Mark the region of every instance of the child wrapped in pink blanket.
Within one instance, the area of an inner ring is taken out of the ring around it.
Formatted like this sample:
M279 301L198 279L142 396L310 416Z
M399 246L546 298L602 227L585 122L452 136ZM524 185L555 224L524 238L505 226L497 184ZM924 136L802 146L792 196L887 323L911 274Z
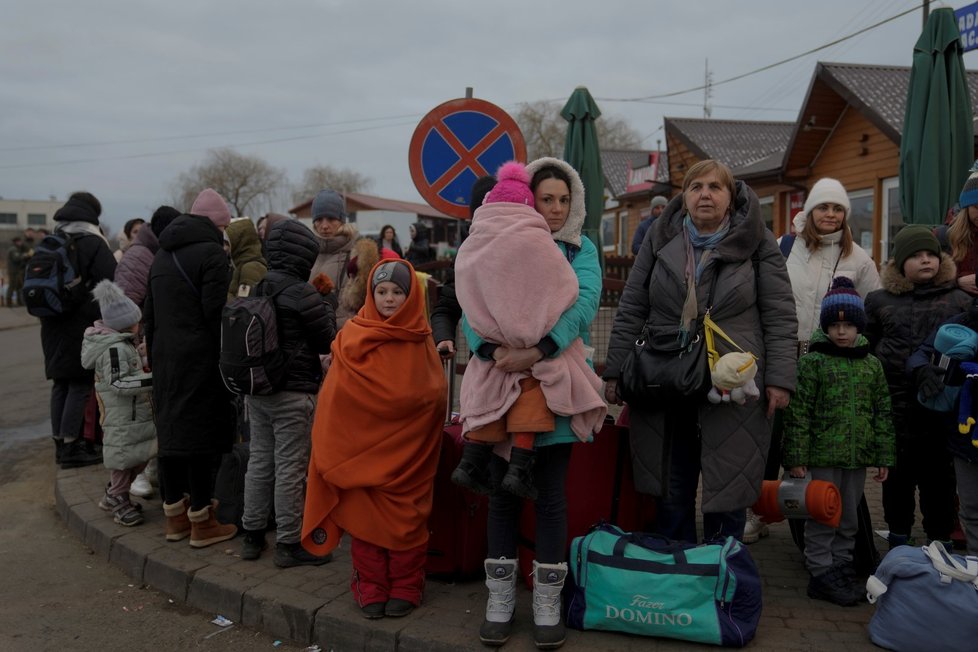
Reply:
M569 262L555 244L547 221L537 212L524 165L514 162L505 164L498 172L499 181L474 215L469 236L459 250L455 266L456 294L470 327L487 342L514 349L528 349L537 345L578 298L578 279ZM509 469L502 483L503 489L525 497L536 498L529 470L533 463L533 433L554 430L554 415L571 416L571 429L580 440L588 441L601 427L608 408L601 394L601 381L588 364L584 343L578 338L557 357L544 357L523 373L502 371L493 361L474 356L468 362L461 386L461 419L466 442L462 461L452 477L458 484L483 493L488 491L482 467L488 464L490 446L513 437Z

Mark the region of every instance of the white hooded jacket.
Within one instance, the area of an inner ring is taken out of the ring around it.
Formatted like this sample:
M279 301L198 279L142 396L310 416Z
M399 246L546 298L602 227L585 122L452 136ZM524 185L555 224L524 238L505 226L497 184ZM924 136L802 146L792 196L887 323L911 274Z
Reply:
M820 246L813 251L809 250L803 238L799 235L795 240L787 260L787 269L795 302L798 325L798 341L810 341L813 331L820 328L820 314L822 299L830 287L833 276L845 276L852 280L855 288L861 297L865 298L868 293L881 287L880 279L876 265L868 253L855 243L849 256L840 258L842 230L820 237ZM800 211L793 219L794 231L799 234L803 231L808 216ZM842 227L848 229L848 223Z

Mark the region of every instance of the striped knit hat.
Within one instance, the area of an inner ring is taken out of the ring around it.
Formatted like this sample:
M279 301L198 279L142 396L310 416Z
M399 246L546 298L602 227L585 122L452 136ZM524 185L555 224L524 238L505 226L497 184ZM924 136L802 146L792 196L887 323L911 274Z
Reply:
M820 325L823 331L827 331L828 326L833 323L844 321L849 322L855 325L859 334L864 331L867 319L862 299L856 291L853 282L848 278L841 275L833 279L831 288L822 300L820 316Z
M978 172L973 172L966 181L962 188L959 198L959 206L961 210L973 205L978 205Z

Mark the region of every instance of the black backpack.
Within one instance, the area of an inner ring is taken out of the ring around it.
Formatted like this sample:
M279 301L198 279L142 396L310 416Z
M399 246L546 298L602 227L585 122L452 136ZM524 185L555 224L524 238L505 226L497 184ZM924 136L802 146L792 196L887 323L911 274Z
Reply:
M80 273L77 255L77 241L72 235L62 232L55 232L44 237L35 247L34 254L26 265L23 289L24 301L29 313L37 317L57 317L70 313L85 300L87 287Z
M277 330L277 319L274 298L286 288L282 288L271 295L237 297L222 309L221 346L219 368L226 387L233 393L241 395L269 395L279 390L285 378L289 362L280 348Z

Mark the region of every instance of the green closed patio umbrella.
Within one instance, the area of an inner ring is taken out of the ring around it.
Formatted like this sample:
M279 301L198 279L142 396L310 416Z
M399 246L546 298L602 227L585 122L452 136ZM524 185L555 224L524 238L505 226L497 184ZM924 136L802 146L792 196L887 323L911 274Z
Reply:
M905 222L911 224L941 224L947 212L955 203L973 160L974 139L970 96L963 63L957 23L952 8L939 8L931 13L915 46L900 149L899 181L900 185L900 206Z
M591 239L597 249L602 270L604 269L601 236L601 225L604 202L604 179L595 120L600 116L600 112L589 91L584 87L577 87L561 111L561 116L569 123L563 158L578 172L585 188L585 198L586 214L582 234Z

